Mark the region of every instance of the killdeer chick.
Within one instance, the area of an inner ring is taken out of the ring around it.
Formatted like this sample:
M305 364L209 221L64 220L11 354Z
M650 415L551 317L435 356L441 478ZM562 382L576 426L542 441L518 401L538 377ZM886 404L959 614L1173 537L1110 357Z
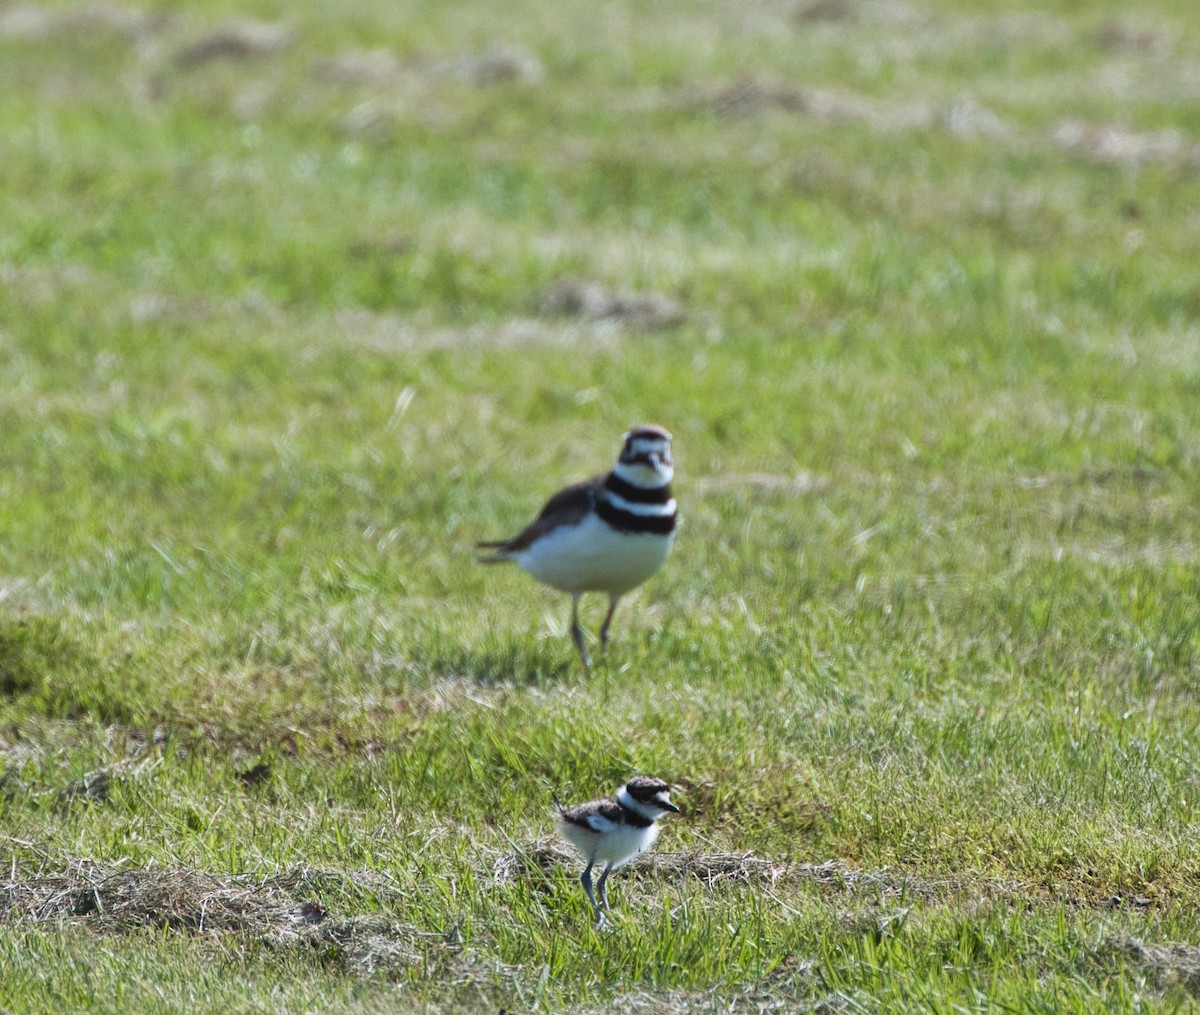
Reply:
M561 834L577 848L588 862L580 879L600 926L608 923L593 891L592 870L597 863L604 865L597 884L601 904L606 911L609 907L606 885L609 874L652 846L659 833L658 820L669 812L678 813L678 808L669 801L670 785L656 778L639 774L632 778L617 791L615 797L597 800L565 808L555 800Z
M678 516L670 485L674 475L670 433L658 426L641 425L626 432L618 459L612 471L564 488L549 499L535 520L509 540L480 542L477 546L496 551L480 560L485 563L513 561L539 581L572 595L571 635L586 669L590 669L590 660L578 615L578 602L583 592L596 591L608 594L609 607L599 634L601 653L606 649L612 617L622 596L646 580L665 562L673 544Z

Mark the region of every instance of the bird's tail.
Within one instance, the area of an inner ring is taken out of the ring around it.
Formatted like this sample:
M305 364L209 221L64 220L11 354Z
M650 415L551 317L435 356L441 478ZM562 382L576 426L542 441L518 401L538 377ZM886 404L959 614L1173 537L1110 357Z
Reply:
M482 550L494 550L494 553L477 557L477 562L487 564L503 562L510 559L509 541L505 540L498 541L480 541L476 543L476 548Z
M565 809L555 794L552 798L552 803L555 810L559 815L564 813Z

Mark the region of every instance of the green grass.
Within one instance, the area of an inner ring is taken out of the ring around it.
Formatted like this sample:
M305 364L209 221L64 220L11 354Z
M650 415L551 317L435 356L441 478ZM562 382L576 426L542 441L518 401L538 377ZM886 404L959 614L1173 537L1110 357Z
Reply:
M1200 1000L1200 565L1200 217L1200 124L1193 99L1200 19L1190 2L922 3L654 4L213 3L0 6L0 868L0 1009L407 1011L1088 1011L1188 1010ZM608 663L585 678L565 632L568 603L516 571L477 567L473 541L510 533L559 485L607 466L628 424L657 421L674 431L683 524L672 561L619 611ZM550 801L606 793L637 770L669 778L681 791L656 853L613 879L614 932L593 929L573 858L551 843ZM677 301L685 323L650 329L548 314L543 296L565 276ZM246 19L282 25L286 33L236 36Z

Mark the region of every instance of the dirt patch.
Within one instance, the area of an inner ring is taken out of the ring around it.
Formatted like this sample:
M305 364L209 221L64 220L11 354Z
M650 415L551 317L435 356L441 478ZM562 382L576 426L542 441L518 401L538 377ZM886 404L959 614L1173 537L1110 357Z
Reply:
M613 323L634 331L646 332L674 327L686 320L687 315L683 305L659 293L624 293L611 290L595 282L575 277L564 277L551 285L543 294L539 303L542 315L576 318L591 324Z

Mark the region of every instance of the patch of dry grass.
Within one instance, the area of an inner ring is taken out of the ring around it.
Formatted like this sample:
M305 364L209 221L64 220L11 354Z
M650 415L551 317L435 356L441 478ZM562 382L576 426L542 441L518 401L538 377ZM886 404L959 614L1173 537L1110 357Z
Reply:
M275 876L261 879L250 875L215 875L187 869L132 868L80 859L57 871L44 870L29 878L0 883L0 921L79 921L99 933L131 934L148 929L170 930L191 935L246 935L273 948L306 948L329 953L346 971L365 976L402 976L409 967L424 965L432 936L413 927L384 917L339 915L330 911L321 900L323 893L342 891L348 882L357 891L378 895L396 894L396 886L385 875L370 871L345 872L295 867ZM454 950L454 943L439 939L438 944Z

